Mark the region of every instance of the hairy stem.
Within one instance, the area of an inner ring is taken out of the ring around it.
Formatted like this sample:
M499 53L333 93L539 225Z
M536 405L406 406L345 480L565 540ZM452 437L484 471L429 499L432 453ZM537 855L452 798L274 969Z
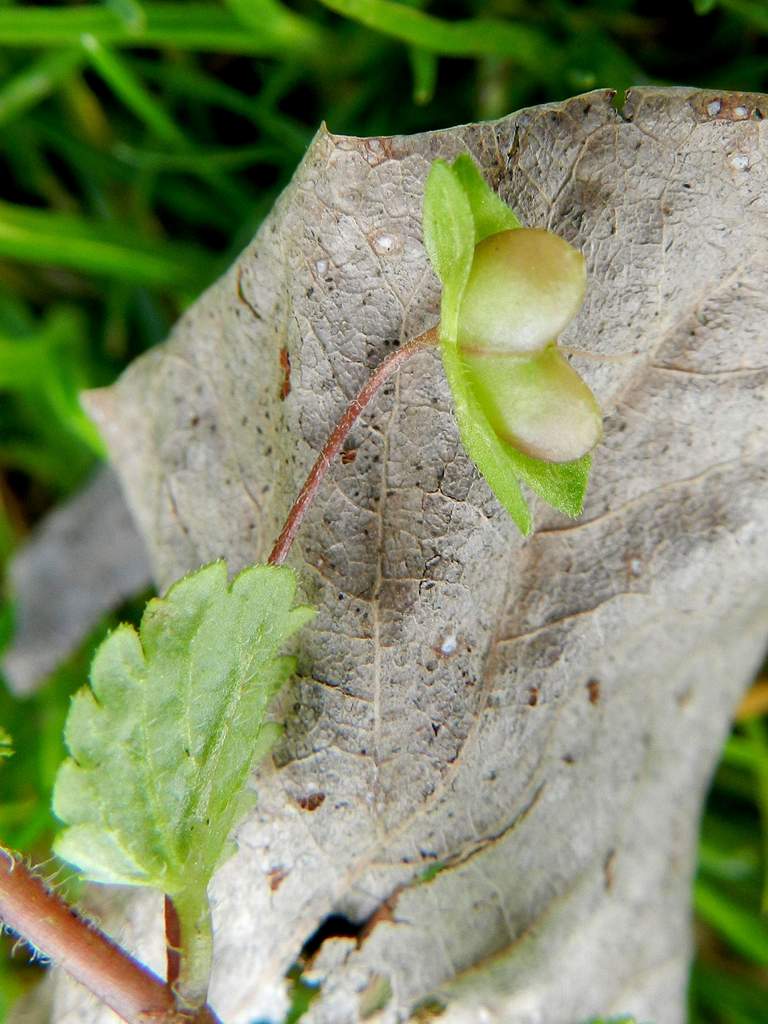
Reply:
M178 930L177 956L173 964L169 953L168 961L169 971L168 982L176 993L177 1004L182 1008L194 1011L205 1004L212 965L213 951L213 936L210 909L205 885L201 895L196 886L191 886L189 893L180 893L171 901L175 914L175 925ZM168 932L169 917L166 911L166 943L171 937Z
M268 559L269 563L278 565L284 562L302 522L334 458L338 455L347 436L363 410L390 376L409 358L418 352L439 342L439 324L411 340L384 359L348 406L320 452L299 494L290 510L283 528Z
M51 891L10 851L0 848L0 920L64 969L130 1024L143 1024L154 1018L169 1024L220 1024L208 1006L191 1015L178 1010L173 992L152 972L134 959Z

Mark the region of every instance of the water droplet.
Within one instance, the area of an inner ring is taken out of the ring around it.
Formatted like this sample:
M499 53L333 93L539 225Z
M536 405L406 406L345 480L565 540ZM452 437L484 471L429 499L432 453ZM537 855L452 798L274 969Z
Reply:
M712 100L707 106L707 112L709 116L714 117L720 112L722 105L720 100Z
M381 255L386 255L392 252L396 247L398 242L397 238L389 234L384 233L373 237L372 241L372 245L375 251Z
M749 111L747 107L741 105L734 108L734 115L739 118L747 118L749 115Z
M741 171L749 169L749 157L743 153L735 153L730 158L730 163L733 168Z
M639 577L642 572L642 564L639 558L634 558L630 560L629 566L631 575L635 577Z
M324 259L316 260L315 267L316 271L318 275L323 276L327 271L329 266L328 261Z
M441 653L445 656L449 656L456 652L457 646L457 638L455 634L447 634L444 638L440 646Z

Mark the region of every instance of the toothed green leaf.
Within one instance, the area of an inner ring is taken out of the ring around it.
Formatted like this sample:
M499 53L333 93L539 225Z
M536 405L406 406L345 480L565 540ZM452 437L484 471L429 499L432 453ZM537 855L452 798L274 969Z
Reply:
M149 602L138 633L131 626L121 626L102 643L93 661L90 685L75 695L66 724L66 741L71 755L60 768L54 794L54 811L68 825L56 842L56 852L96 881L155 887L185 903L203 899L207 883L223 854L228 835L245 805L244 787L256 754L265 752L265 740L274 739L274 727L264 721L270 700L294 670L293 659L278 655L286 640L314 614L310 608L292 607L296 582L290 568L257 565L244 571L229 585L226 565L221 561L202 568L173 585L164 598Z

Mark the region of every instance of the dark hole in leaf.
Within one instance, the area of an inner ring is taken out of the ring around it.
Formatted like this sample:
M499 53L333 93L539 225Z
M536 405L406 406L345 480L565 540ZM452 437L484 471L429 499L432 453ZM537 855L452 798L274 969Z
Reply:
M358 939L362 926L355 923L345 916L340 914L331 914L320 922L319 926L308 938L302 948L300 956L301 963L310 961L318 951L326 940L334 938L353 938Z

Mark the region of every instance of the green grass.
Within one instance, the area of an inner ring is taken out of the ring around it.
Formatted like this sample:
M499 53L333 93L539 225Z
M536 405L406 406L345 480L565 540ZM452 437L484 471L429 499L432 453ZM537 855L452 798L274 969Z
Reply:
M102 454L101 444L76 401L80 388L108 383L138 353L161 340L186 306L219 275L252 235L290 176L322 119L333 132L359 134L407 133L502 115L519 107L606 85L617 90L649 82L768 91L768 5L759 0L485 0L240 0L168 3L113 0L33 5L0 0L0 567L46 511L77 488ZM699 951L691 988L691 1024L742 1024L767 1020L768 977L768 728L765 717L743 719L728 742L704 818L695 900L699 919ZM18 703L0 687L0 721L13 735L17 753L0 770L0 836L38 861L47 859L53 825L48 808L52 774L61 756L60 728L70 693L85 676L87 650L58 669L33 699ZM37 971L18 959L0 961L0 1019ZM12 609L0 602L0 646L12 628ZM297 1001L311 996L297 984Z

